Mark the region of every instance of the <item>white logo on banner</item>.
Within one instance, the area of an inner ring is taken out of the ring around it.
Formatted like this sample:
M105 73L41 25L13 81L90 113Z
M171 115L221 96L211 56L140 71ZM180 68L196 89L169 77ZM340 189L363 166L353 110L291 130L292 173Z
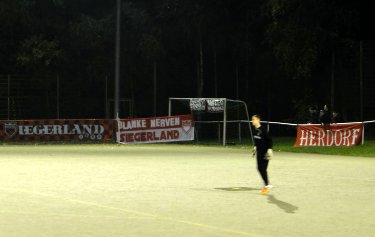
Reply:
M187 135L191 130L192 128L192 120L183 120L181 121L182 127L182 128Z
M7 136L12 137L16 135L18 131L18 127L17 124L11 123L5 123L4 126L4 132Z

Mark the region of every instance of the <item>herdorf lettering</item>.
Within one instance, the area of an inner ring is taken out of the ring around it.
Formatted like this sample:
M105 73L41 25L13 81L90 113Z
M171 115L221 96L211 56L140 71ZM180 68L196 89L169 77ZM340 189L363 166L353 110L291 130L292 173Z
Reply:
M298 128L297 140L296 141L295 146L349 146L358 145L361 141L363 128L361 124L351 124L347 125L332 125L329 127L310 125L300 125Z

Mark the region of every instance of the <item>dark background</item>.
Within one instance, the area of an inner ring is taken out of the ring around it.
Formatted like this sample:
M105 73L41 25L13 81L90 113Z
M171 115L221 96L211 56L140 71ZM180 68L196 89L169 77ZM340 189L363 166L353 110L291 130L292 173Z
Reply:
M266 120L302 122L307 121L309 105L315 105L321 108L326 104L340 113L343 121L371 120L375 118L375 37L373 9L369 1L297 0L141 0L132 1L122 0L121 42L121 97L134 101L133 111L122 103L121 117L142 117L167 114L168 97L222 97L245 100L251 113L261 113ZM115 26L116 0L0 0L0 119L95 118L113 117L111 100L114 89ZM361 64L363 69L363 116L361 116L360 95ZM154 108L154 78L157 82ZM359 52L362 44L363 54Z

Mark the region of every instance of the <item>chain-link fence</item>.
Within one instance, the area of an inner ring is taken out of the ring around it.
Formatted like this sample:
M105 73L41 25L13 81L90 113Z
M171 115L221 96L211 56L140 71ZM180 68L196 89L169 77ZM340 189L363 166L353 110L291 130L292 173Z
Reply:
M94 80L86 81L84 85L81 80L76 80L72 77L56 75L47 78L43 77L30 77L23 75L0 75L0 119L14 120L19 119L45 119L68 118L111 118L113 115L113 99L111 86L107 76ZM132 99L125 98L121 98L120 103L121 117L133 117L134 104Z

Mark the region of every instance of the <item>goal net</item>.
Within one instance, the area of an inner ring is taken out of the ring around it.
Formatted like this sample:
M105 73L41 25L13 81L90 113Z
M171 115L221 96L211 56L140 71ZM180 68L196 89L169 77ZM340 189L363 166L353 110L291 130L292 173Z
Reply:
M253 139L247 106L245 102L240 100L233 100L225 98L169 98L169 116L174 115L191 113L194 117L196 133L195 134L195 141L198 143L207 143L229 145L249 143L253 143Z

